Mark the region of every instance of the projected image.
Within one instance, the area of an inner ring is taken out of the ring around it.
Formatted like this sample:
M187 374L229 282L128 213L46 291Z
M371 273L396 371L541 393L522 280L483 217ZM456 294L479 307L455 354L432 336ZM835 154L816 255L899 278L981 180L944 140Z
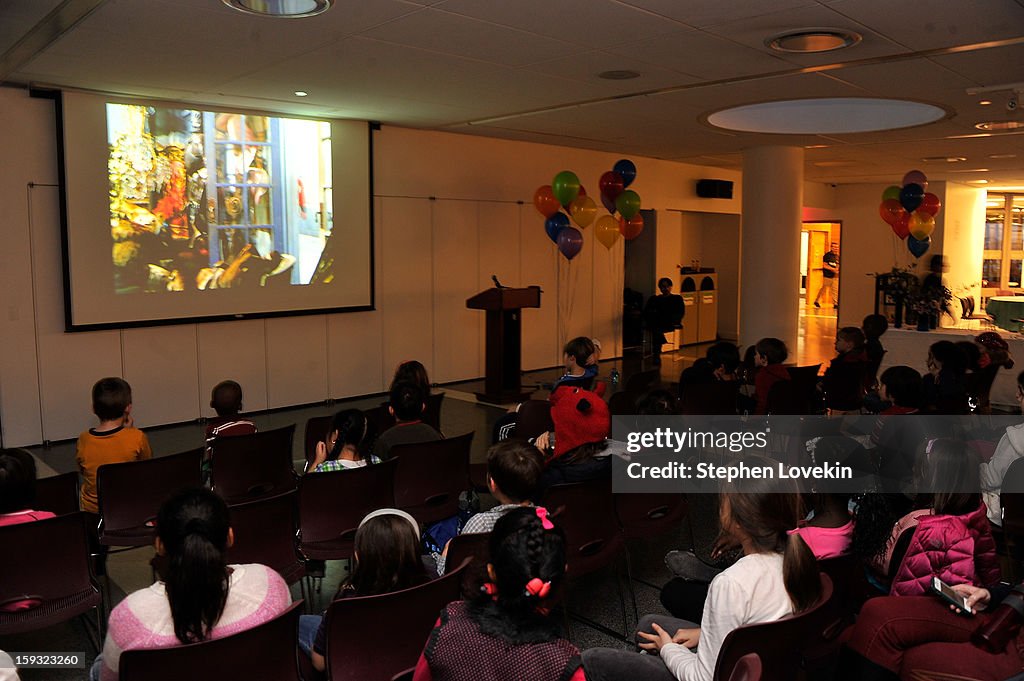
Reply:
M271 287L329 282L334 279L332 234L331 127L327 122L253 115L106 103L113 283L118 294Z

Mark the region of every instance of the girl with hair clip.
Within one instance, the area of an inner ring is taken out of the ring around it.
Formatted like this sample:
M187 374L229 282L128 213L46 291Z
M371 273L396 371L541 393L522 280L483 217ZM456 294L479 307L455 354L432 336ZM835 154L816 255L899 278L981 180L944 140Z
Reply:
M161 506L157 516L156 553L166 559L162 567L159 582L129 595L110 613L105 643L90 672L91 681L118 681L119 655L125 650L163 648L223 637L246 630L272 619L285 610L291 601L289 589L281 576L270 568L261 564L229 565L225 564L225 553L233 541L227 506L219 496L205 489L188 489L175 494Z
M561 636L559 625L550 619L548 607L558 593L565 575L566 555L564 534L547 517L546 508L524 508L509 512L497 521L490 536L490 563L486 566L490 580L482 587L479 598L471 602L459 601L451 603L442 611L415 670L414 681L503 681L510 678L519 681L585 681L578 650Z
M357 409L348 409L337 413L333 420L327 439L317 443L315 458L307 468L307 472L328 472L362 467L370 463L379 463L378 458L364 450L368 439L368 422L363 412Z
M812 608L821 598L821 584L816 560L799 534L789 532L802 519L801 500L794 480L752 479L736 483L725 483L720 498L721 530L743 550L743 557L712 580L704 607L700 625L666 616L648 615L641 619L637 635L640 647L659 655L640 655L624 650L593 648L584 652L583 661L587 677L593 681L628 679L639 681L711 681L722 644L729 633L740 626L771 621ZM746 462L752 466L769 465L769 460L753 457Z

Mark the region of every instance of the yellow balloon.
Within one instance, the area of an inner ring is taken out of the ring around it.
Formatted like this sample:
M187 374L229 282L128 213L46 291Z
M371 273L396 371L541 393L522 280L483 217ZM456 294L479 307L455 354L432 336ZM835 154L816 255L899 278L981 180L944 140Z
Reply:
M923 211L917 210L910 215L908 222L908 228L911 235L916 239L923 240L930 236L935 228L935 222L934 217Z
M613 247L620 237L618 220L614 217L610 215L603 215L595 222L595 235L598 241L609 250Z
M580 228L584 228L590 225L595 219L597 212L597 206L593 199L586 196L580 196L571 202L569 208L572 219Z

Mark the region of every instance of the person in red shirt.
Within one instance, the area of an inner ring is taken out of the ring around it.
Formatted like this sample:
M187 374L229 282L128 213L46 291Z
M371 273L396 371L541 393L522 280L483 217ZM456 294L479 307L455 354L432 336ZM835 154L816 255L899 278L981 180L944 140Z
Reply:
M758 341L755 347L755 365L758 369L755 378L755 395L756 403L755 414L762 415L768 413L768 397L771 387L780 380L791 380L788 370L782 365L788 357L788 350L784 342L777 338L766 337Z

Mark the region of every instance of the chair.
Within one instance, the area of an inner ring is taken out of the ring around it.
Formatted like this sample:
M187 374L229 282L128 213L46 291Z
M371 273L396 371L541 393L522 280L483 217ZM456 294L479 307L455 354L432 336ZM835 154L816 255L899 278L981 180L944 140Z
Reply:
M298 600L272 620L232 635L192 644L165 648L127 650L121 653L119 664L120 681L178 681L189 678L216 679L245 679L249 681L300 681L297 662L298 622L304 601Z
M821 574L822 597L817 604L804 612L786 617L776 621L742 626L729 633L721 646L713 678L717 681L730 681L737 678L758 678L764 681L788 681L799 677L807 662L806 652L838 634L838 628L834 626L834 617L829 607L833 597L833 586L829 576ZM755 652L760 659L760 675L753 677L734 676L738 668L751 668L751 660L741 663L740 660Z
M423 525L428 525L458 514L460 494L469 489L469 455L474 432L455 437L424 443L397 445L391 449L391 456L398 459L398 465L395 473L394 500L397 507L407 511Z
M685 386L680 402L680 412L685 415L735 415L737 408L737 401L740 385L740 381L716 381L712 383Z
M810 410L803 413L815 413L815 403L817 396L817 385L819 381L819 374L822 364L818 364L795 367L786 367L798 396L806 405L806 409Z
M387 401L376 407L363 411L369 421L375 425L377 435L382 433L396 424L396 420L389 410ZM433 393L426 398L424 410L421 417L422 421L440 431L440 413L445 393Z
M213 489L230 505L276 495L295 489L296 479L292 459L293 440L295 424L278 429L214 440L211 451Z
M536 400L530 399L521 403L517 415L515 437L524 440L533 439L545 432L553 431L554 427L550 412L551 406L548 400Z
M627 540L634 539L645 539L661 535L679 528L688 510L687 498L682 494L660 493L617 493L613 495L614 500L615 514ZM627 562L629 580L634 580L630 562ZM635 580L658 589L662 588L640 580Z
M441 430L441 409L445 393L433 393L427 397L425 409L421 420L425 423L432 426L440 432Z
M234 536L234 542L227 552L227 562L235 564L260 563L277 571L289 585L306 576L305 564L296 549L296 512L297 492L291 491L276 496L230 506L230 521Z
M102 465L97 472L97 490L100 516L99 543L106 546L135 547L152 545L156 516L160 506L167 498L183 488L201 485L201 463L204 450L199 448L178 454L146 460Z
M731 673L728 678L728 681L761 681L763 670L760 656L756 653L748 653L738 659Z
M352 557L355 533L362 518L371 511L394 506L394 483L398 459L390 459L381 463L348 470L306 474L300 481L298 492L299 550L308 560L334 560Z
M767 413L773 415L804 415L808 413L809 408L798 387L792 380L781 380L774 383L769 390L767 397Z
M968 402L972 412L986 414L991 413L990 395L992 386L999 371L1001 365L990 365L982 369L967 374L967 386Z
M624 390L637 394L642 394L652 389L661 379L660 369L653 369L640 372L629 377L624 386Z
M439 578L419 586L383 595L340 599L330 605L326 614L326 664L330 681L389 681L395 675L415 666L441 610L449 603L459 599L464 564ZM388 636L381 633L394 630L398 625L401 635Z
M1008 539L1024 540L1024 458L1018 458L1011 463L1006 472L1003 479L1000 492L1000 499L1002 519L1002 529Z
M408 669L403 671L395 675L391 679L391 681L412 681L414 677L415 667Z
M101 591L90 570L89 551L84 513L76 512L54 518L0 528L0 617L0 636L37 630L71 619L92 609L96 610L96 627L94 644L98 652L104 626Z
M77 512L79 508L78 473L73 472L37 479L35 487L35 500L33 506L33 510L48 511L58 515L62 515Z
M608 400L608 406L610 415L614 416L631 415L635 415L637 411L637 398L640 396L624 390L613 393Z
M463 589L463 597L468 600L476 595L481 585L488 581L486 566L490 559L490 532L459 534L450 541L446 558L446 574L452 571L454 566L466 565L463 575L462 585Z
M307 420L304 430L304 448L305 462L303 472L307 472L315 458L318 443L327 439L334 417L333 415L312 417Z

